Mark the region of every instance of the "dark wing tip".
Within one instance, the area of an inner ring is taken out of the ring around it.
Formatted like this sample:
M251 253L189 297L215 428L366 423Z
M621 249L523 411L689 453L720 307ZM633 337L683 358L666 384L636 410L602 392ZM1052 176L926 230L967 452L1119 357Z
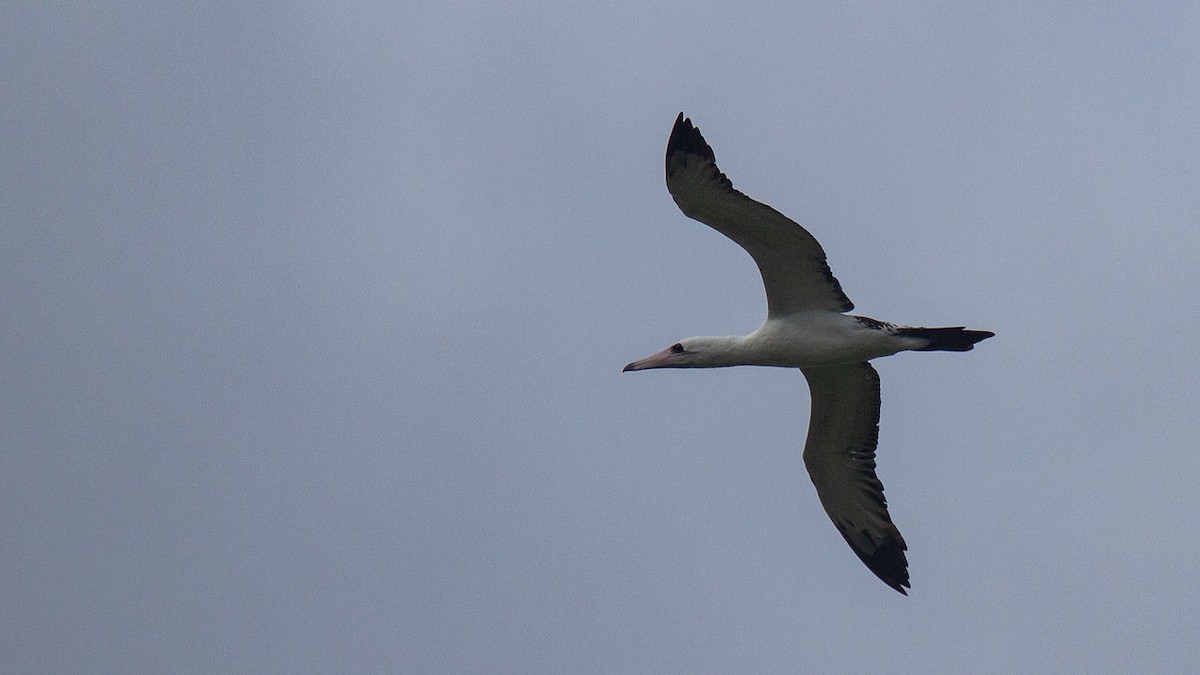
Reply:
M858 545L846 531L839 527L843 536L859 558L877 577L890 587L904 595L908 595L905 588L911 588L908 569L908 562L904 552L907 547L903 540L895 537L889 537L883 544L876 547L874 551L869 553Z
M707 143L696 126L681 111L677 117L668 141L666 153L666 168L668 177L672 174L672 164L681 165L685 163L676 159L673 163L673 157L680 155L698 155L701 159L715 162L715 156L712 149Z

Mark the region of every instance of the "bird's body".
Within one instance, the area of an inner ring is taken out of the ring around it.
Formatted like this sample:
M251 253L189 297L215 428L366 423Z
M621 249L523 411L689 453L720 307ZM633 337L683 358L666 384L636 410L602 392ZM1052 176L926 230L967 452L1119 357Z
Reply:
M908 327L844 313L854 308L828 267L823 249L811 234L779 212L738 192L716 166L714 154L695 126L680 113L666 150L667 187L683 213L720 231L743 247L755 260L762 276L768 303L768 319L749 336L689 337L658 353L625 366L626 372L658 368L707 368L748 365L800 368L809 383L812 403L804 460L825 510L861 560L888 585L904 594L909 585L905 542L891 520L875 469L880 400L879 377L868 361L902 351L966 351L993 333L956 327Z
M755 331L744 336L695 337L680 341L686 351L694 352L699 356L694 362L676 367L718 367L748 365L803 368L855 363L893 354L906 349L921 349L927 341L920 338L902 336L895 333L896 327L882 322L863 322L860 317L818 310L770 318Z

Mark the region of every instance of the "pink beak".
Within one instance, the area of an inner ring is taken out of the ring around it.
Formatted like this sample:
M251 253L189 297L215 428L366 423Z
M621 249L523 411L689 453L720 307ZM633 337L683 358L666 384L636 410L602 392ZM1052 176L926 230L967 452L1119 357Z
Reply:
M623 368L623 372L666 367L670 366L672 360L675 355L670 347L660 352L629 364Z

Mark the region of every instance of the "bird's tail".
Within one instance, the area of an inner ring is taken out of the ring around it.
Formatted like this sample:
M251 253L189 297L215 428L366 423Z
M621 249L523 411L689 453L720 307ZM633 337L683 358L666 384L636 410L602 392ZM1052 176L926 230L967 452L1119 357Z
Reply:
M975 344L994 335L992 331L970 330L960 327L901 327L897 329L897 335L904 337L910 337L928 339L929 343L916 351L967 351L972 350Z

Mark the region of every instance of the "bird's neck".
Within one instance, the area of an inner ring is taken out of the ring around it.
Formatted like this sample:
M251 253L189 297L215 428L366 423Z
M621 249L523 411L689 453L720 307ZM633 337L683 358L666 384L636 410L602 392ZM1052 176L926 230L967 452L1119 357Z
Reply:
M695 363L696 367L714 368L753 364L747 352L746 336L701 336L687 339L688 347L698 350L699 356Z

